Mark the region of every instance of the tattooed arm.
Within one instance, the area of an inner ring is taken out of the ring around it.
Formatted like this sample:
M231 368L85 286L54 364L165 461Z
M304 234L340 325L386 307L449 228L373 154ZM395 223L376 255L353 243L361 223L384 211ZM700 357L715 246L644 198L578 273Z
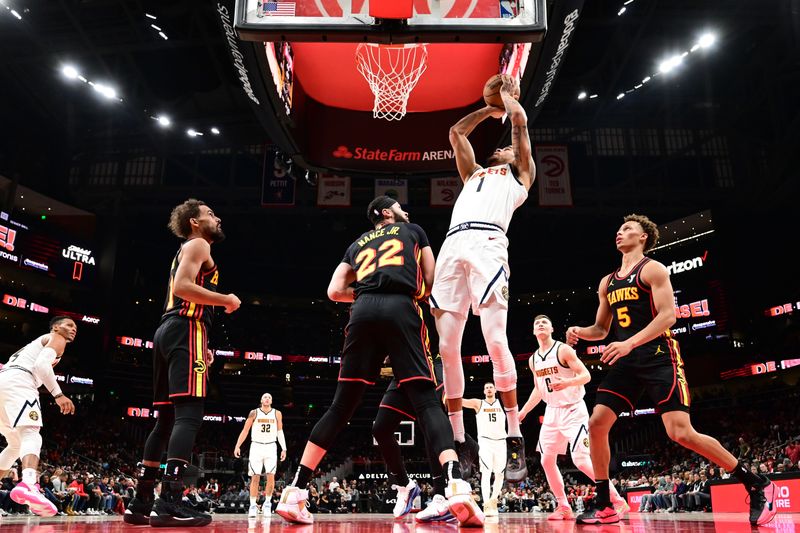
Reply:
M503 74L503 84L500 90L506 112L512 123L512 145L515 157L514 165L518 173L518 177L527 189L531 187L535 179L535 166L532 156L531 145L527 125L527 116L524 109L513 96L520 92L515 78Z

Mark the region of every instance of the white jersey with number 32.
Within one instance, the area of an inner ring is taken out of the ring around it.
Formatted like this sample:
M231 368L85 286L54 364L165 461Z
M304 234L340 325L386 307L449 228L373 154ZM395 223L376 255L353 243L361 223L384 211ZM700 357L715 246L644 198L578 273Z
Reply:
M255 419L251 427L251 442L259 444L270 444L276 442L277 438L277 419L275 409L271 409L265 413L261 408L257 408Z
M527 199L528 192L515 175L510 164L505 164L476 170L466 181L462 190L455 203L451 217L450 228L466 222L482 222L496 225L507 231L514 211Z
M542 399L549 407L565 407L576 403L584 398L585 392L584 386L572 386L559 391L554 391L550 384L557 379L562 380L575 377L576 373L561 362L558 356L559 347L562 343L557 341L543 354L537 349L531 357L533 363L535 384L541 393Z

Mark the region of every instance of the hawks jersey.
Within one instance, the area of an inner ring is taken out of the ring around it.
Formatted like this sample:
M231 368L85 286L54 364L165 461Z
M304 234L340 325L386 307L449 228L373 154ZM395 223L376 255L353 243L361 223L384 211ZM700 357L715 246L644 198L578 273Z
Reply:
M174 294L174 285L175 277L180 261L179 257L181 249L179 249L174 258L171 265L169 279L168 292L162 317L162 321L168 317L177 316L195 320L203 320L208 328L212 326L214 311L214 307L209 305L197 304L183 299ZM217 292L219 277L219 273L216 264L210 270L198 272L195 281L196 284L212 292Z
M552 390L551 384L554 378L563 380L575 377L576 373L570 368L562 363L558 356L559 347L562 343L556 340L551 347L543 354L538 348L531 357L534 375L535 385L540 392L542 399L549 407L564 407L575 404L583 399L585 394L584 386L573 386L557 391Z
M624 277L619 277L619 269L609 276L606 287L606 298L611 308L613 315L610 329L611 339L615 341L625 341L646 327L657 314L653 300L650 287L641 280L641 270L652 259L645 257ZM672 346L676 341L670 337L672 332L668 329L657 337L635 348L632 354L648 354L653 355L668 354Z
M251 427L251 442L259 444L270 444L276 442L278 430L277 427L277 416L274 408L265 413L260 407L256 409L255 419Z
M528 198L528 191L515 175L510 163L476 170L466 181L455 203L451 218L450 229L466 222L482 222L496 225L507 231L514 211Z
M50 372L50 370L41 370L36 365L37 359L49 340L49 334L45 334L35 339L13 354L9 359L7 365L9 367L19 367L27 371L33 377L36 389L44 383L40 373L41 371ZM60 361L61 356L57 355L51 363L53 367Z
M395 223L364 233L350 246L341 261L350 265L356 273L356 282L354 288L356 297L363 293L404 294L420 299L425 295L426 289L420 264L422 249L429 246L427 235L419 225L408 223Z
M494 440L500 440L507 438L506 425L506 416L500 401L497 398L491 405L485 399L481 401L480 407L476 414L477 432L478 436Z

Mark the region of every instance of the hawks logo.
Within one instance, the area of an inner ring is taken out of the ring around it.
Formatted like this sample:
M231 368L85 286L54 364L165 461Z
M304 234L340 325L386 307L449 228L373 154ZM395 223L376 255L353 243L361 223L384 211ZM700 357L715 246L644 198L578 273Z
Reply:
M38 421L39 417L39 416L38 412L34 411L30 411L29 414L29 418L33 421Z
M199 359L194 361L194 367L193 369L195 373L199 374L203 374L205 373L207 368L206 364L203 360Z
M508 286L503 286L501 289L501 293L504 299L507 301L509 300L509 291Z

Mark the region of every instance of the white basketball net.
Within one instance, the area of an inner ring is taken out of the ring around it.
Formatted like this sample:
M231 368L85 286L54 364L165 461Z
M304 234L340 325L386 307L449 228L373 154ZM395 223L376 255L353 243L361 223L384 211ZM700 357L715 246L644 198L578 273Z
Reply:
M425 44L383 45L368 43L362 43L357 46L356 55L357 68L368 83L375 97L373 112L374 118L382 118L390 121L402 119L406 113L409 96L427 67L427 48Z

